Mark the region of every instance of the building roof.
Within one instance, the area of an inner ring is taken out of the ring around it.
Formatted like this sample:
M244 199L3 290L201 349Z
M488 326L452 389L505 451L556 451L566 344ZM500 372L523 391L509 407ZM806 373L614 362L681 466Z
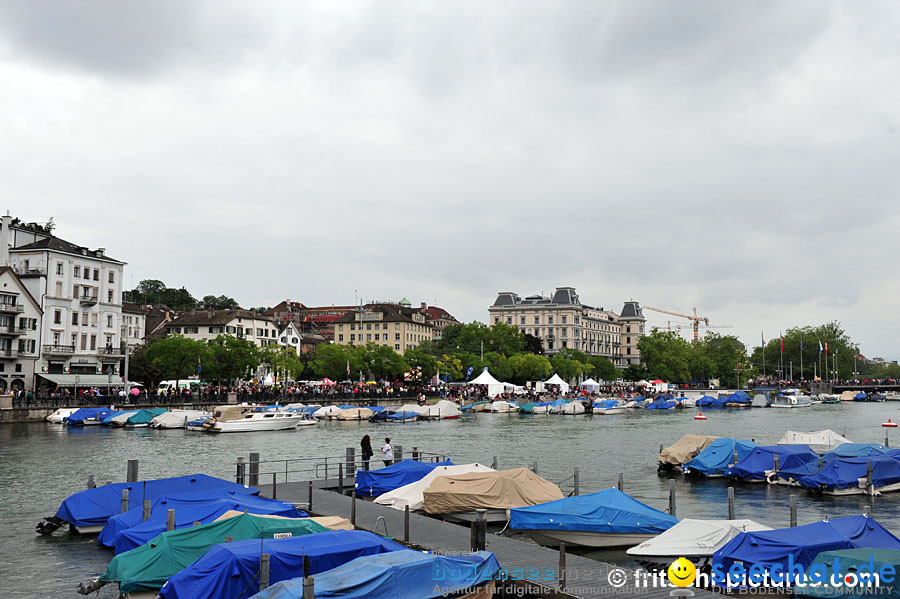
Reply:
M227 310L198 310L186 312L178 316L172 321L166 324L167 327L174 326L188 326L197 325L201 326L212 325L225 325L238 318L242 318L272 322L271 317L255 312L247 310L235 309Z
M422 311L428 320L450 320L456 322L458 320L442 308L435 306L429 306Z
M50 237L10 249L11 252L38 250L50 250L75 255L87 256L95 259L123 264L125 263L105 255L105 250L100 249L96 250L89 250L88 248L74 244L57 237Z
M33 304L37 308L38 312L43 313L40 303L35 299L22 282L20 278L14 269L8 266L2 266L0 269L0 273L9 272L16 281L19 286L21 291Z
M642 310L638 302L633 301L629 301L624 304L621 314L621 318L643 318Z
M363 307L363 311L370 312L379 312L383 314L381 322L405 322L424 326L433 327L432 323L424 322L418 322L412 318L412 314L416 313L420 313L420 310L402 306L397 304L368 304ZM336 323L353 323L357 322L357 311L350 311L333 321Z

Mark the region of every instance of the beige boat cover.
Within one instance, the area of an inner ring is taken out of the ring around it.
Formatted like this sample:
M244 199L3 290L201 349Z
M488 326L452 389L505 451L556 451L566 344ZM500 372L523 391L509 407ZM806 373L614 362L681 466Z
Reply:
M374 412L370 409L366 407L359 408L351 408L342 410L338 415L338 420L367 420L373 416Z
M843 391L840 395L840 401L848 402L849 401L853 401L855 396L859 391L852 391L846 390L848 391Z
M461 512L468 512L479 508L494 509L506 509L538 504L564 498L558 486L544 479L526 468L513 469L491 472L473 472L465 474L437 477L423 493L426 512L434 514Z
M251 406L247 406L226 404L227 405L215 406L213 413L216 420L220 422L232 421L241 419L245 413L255 409Z
M355 530L350 521L344 518L336 516L323 516L321 517L312 517L311 520L331 530ZM216 521L243 515L244 511L228 510L216 519ZM279 519L291 519L283 516L271 515L265 515L253 514L257 517Z
M687 434L674 444L664 448L659 455L658 462L675 465L684 465L695 457L708 446L719 437L691 434Z

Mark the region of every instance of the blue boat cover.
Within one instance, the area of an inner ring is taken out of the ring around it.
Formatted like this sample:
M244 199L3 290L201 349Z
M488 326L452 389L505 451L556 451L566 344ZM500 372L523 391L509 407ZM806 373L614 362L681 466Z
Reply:
M604 400L593 403L593 407L607 408L613 408L618 406L618 402L615 400Z
M758 446L753 441L725 438L720 438L715 440L703 450L692 460L685 464L683 468L684 472L692 471L694 473L706 476L722 475L728 467L734 463L734 454L737 450L739 463Z
M675 408L678 403L677 401L670 399L662 399L661 397L656 399L647 406L648 409L653 410L667 409L671 409Z
M383 406L363 406L370 410L374 413L378 413L384 411L386 408Z
M867 394L864 392L859 392L854 396L854 400L863 400L867 399Z
M259 515L274 515L289 518L302 518L310 516L305 512L297 509L291 504L248 495L239 494L229 499L222 499L175 511L175 530L193 526L195 522L206 524L214 521L227 512L233 510ZM157 536L167 531L167 510L159 510L146 521L142 521L133 526L122 531L113 540L115 553L118 554L142 546Z
M376 470L358 470L356 476L356 486L357 494L361 496L378 496L421 479L438 466L450 466L454 464L449 460L438 463L427 463L414 460L403 460L390 466Z
M727 397L728 403L733 403L750 404L752 400L746 392L739 390L732 394Z
M378 555L363 557L315 577L314 595L318 599L431 599L456 595L466 589L470 589L497 577L501 567L492 553L481 551L463 555L445 556L409 550L404 550ZM278 583L255 595L250 599L301 599L303 578L296 578Z
M165 599L213 599L247 597L259 591L259 565L261 552L270 554L270 584L291 579L303 574L303 557L308 555L310 562L309 575L317 575L345 564L359 557L408 550L403 546L366 531L337 530L281 539L253 539L215 545L193 564L171 577L158 594Z
M101 422L105 425L110 424L113 418L120 415L130 413L136 413L138 410L125 410L123 411L116 411L104 418Z
M142 409L127 419L125 425L128 426L134 426L140 424L147 424L155 417L169 410L165 408L153 408L151 409Z
M859 479L867 478L868 464L872 464L872 482L876 488L892 484L900 483L900 461L893 457L885 455L848 458L834 458L824 465L820 472L798 479L799 483L808 488L831 491L837 489L859 488Z
M521 530L563 530L611 533L647 533L653 535L661 533L678 523L677 518L642 503L615 488L611 488L591 494L569 497L537 505L510 509L509 528Z
M171 494L212 489L228 489L254 495L259 493L258 489L202 474L191 475L130 483L113 483L76 493L66 498L56 512L56 516L76 526L90 526L103 525L109 517L122 512L122 490L129 489L129 510L143 506L143 501Z
M827 521L822 521L796 527L765 531L740 533L713 554L713 567L719 565L725 573L735 562L740 561L748 571L752 565L758 564L767 569L778 563L787 571L789 557L795 563L807 568L821 552L840 549L861 548L900 549L900 540L869 516L850 516Z
M704 396L697 400L696 405L699 407L711 407L716 398L709 396Z
M258 501L260 506L272 500L248 494L243 488L239 491L233 489L215 488L206 490L166 495L151 500L151 520L161 514L165 519L169 508L178 511L193 508L224 499L236 499L246 497L248 501L252 499ZM143 522L143 506L109 517L98 537L98 543L110 547L114 547L116 538L124 531Z
M874 456L887 454L891 451L890 448L878 443L842 443L833 450L823 455L823 466L838 458L844 458Z
M900 551L895 550L862 548L821 552L807 571L807 579L824 574L828 582L820 586L809 585L792 589L795 595L822 597L839 597L843 599L861 599L865 596L876 595L880 598L891 599L900 599L900 585L881 580L878 587L868 587L864 584L852 586L845 585L837 586L830 584L834 573L833 568L835 560L839 560L840 574L852 572L862 573L881 572L883 566L892 566L895 572L900 572Z
M81 408L69 416L67 419L68 424L73 425L83 425L84 421L88 419L94 419L101 420L113 415L115 411L106 407L91 407L87 408Z
M413 418L418 418L418 412L406 411L398 412L392 411L388 412L386 411L381 413L387 412L387 417L386 419L390 421L405 420Z
M818 471L818 455L810 449L808 445L797 445L757 446L743 459L735 465L727 469L724 474L728 477L746 480L766 480L766 471L774 469L774 456L779 455L779 466L778 475L783 478L788 477L796 479L813 474Z

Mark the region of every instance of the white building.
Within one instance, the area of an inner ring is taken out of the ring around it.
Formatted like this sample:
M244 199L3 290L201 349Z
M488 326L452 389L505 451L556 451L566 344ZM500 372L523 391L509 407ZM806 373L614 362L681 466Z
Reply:
M106 383L119 384L121 380L118 375L125 348L122 337L122 291L124 262L106 256L104 247L91 250L56 237L48 227L18 224L8 214L2 218L0 233L0 265L11 265L33 298L40 298L42 321L40 328L40 355L35 374L56 385L70 386L69 378L79 374L83 385Z
M129 348L144 344L146 333L146 312L142 307L134 304L127 303L123 303L122 312L123 331L122 334L124 341Z
M33 389L35 364L39 357L41 312L39 303L26 288L13 269L7 266L0 266L0 393L11 389L27 391Z
M220 335L229 335L250 341L259 347L264 347L278 342L278 330L272 318L249 310L233 309L229 310L199 310L186 312L180 315L172 321L165 324L166 333L180 335L190 339L208 341L214 340Z
M284 328L279 333L279 344L284 346L293 348L299 357L301 351L301 343L303 336L298 330L293 322L288 322Z

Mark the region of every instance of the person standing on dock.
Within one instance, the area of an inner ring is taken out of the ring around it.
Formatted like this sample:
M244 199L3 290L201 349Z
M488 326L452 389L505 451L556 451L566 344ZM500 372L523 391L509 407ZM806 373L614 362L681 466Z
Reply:
M363 469L366 471L369 471L370 459L374 454L371 444L371 440L368 434L362 438L361 443L361 450L363 465Z
M381 450L383 459L385 466L389 466L393 464L393 449L390 443L390 438L385 438L385 444Z

